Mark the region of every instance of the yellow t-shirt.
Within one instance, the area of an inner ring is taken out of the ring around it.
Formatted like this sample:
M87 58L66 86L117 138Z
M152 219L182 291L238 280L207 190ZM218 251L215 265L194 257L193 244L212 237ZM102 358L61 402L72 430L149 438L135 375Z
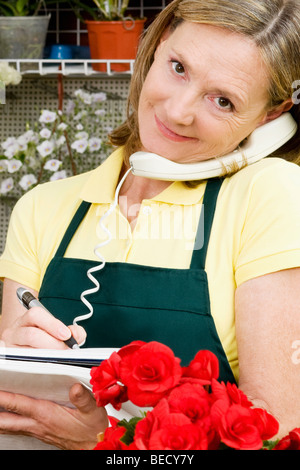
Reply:
M280 159L268 158L241 170L234 175L225 179L220 191L211 233L206 262L212 314L223 346L236 378L238 374L238 359L235 335L234 296L236 287L249 279L280 270L300 266L300 167ZM11 218L5 250L0 259L0 276L14 280L38 291L46 269L56 250L67 227L82 199L94 203L72 239L65 256L97 260L93 247L107 239L107 235L99 225L100 218L108 209L113 199L122 164L122 149L117 149L101 166L90 172L63 180L40 185L21 198L16 205ZM202 183L194 188L188 188L183 182L175 182L154 198L142 202L141 206L132 208L137 215L136 226L132 232L127 220L118 208L102 222L111 231L112 241L100 248L100 252L108 262L120 262L172 268L188 268L194 248L194 241L206 183Z

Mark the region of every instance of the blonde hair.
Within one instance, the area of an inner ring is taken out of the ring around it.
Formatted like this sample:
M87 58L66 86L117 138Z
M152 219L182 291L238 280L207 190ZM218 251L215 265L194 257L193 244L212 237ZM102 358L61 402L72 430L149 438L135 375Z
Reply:
M300 78L300 6L298 0L174 0L160 13L145 33L140 45L130 86L127 110L127 120L109 136L113 145L124 146L125 154L125 163L128 163L129 156L141 147L138 125L138 107L140 94L146 77L154 59L154 54L164 32L169 28L173 30L184 21L209 24L225 28L237 33L250 37L259 49L268 70L270 79L268 108L272 109L295 95L295 85ZM272 154L290 161L300 163L300 104L294 101L291 112L298 124L298 132L289 142Z

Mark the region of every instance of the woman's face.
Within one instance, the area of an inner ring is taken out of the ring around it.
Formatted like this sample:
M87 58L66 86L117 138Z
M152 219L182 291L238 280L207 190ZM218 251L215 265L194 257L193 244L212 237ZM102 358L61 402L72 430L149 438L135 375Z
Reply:
M139 129L143 150L156 153L172 160L182 162L194 162L224 155L235 149L241 141L251 133L257 126L262 124L267 114L266 109L268 101L268 80L266 69L254 44L242 36L224 29L204 24L183 22L173 33L165 35L156 52L155 58L144 83L139 102Z

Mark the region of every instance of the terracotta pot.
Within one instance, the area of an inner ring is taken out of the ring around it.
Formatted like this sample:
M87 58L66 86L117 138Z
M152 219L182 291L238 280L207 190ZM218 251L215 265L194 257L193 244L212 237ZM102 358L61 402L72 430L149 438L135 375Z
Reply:
M118 64L117 60L131 60L135 59L140 37L143 31L145 20L135 20L127 18L122 21L86 21L88 31L88 35L91 59L116 60L116 62L111 64L111 71L120 72L128 71L130 68L129 64ZM93 69L98 71L107 72L107 64L93 64Z

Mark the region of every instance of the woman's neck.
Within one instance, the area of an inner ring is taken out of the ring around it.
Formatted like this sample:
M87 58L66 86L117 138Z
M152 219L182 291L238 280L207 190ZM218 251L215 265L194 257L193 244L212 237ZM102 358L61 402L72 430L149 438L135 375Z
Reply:
M138 176L135 176L130 172L126 178L120 190L119 197L119 206L122 213L127 218L133 230L137 218L139 209L138 208L144 199L151 199L168 187L172 183L168 181L163 181L146 178ZM134 211L132 210L132 206L134 206Z

